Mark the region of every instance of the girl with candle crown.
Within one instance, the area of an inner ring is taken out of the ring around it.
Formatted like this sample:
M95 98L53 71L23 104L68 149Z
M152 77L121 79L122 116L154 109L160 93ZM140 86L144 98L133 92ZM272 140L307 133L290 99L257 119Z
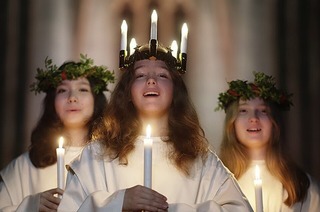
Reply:
M36 77L36 82L31 85L31 90L37 93L44 91L46 95L43 101L43 112L31 135L31 144L28 152L24 153L14 160L0 172L1 176L0 189L0 211L56 211L61 198L56 197L56 194L62 195L64 190L57 188L57 157L56 150L60 136L64 136L65 160L66 165L79 154L85 144L91 139L93 126L100 120L103 110L106 106L107 102L103 91L107 90L107 84L114 81L113 73L108 70L103 66L94 66L93 60L81 54L80 62L67 62L58 68L52 64L52 60L46 59L45 65L46 69L38 69Z
M196 112L189 98L187 89L181 75L178 71L171 54L158 46L156 54L150 54L150 45L145 45L136 49L135 53L130 57L128 65L122 73L118 82L113 92L102 121L95 131L96 142L90 143L70 166L66 189L59 208L60 211L183 211L253 211L239 188L233 176L210 149ZM144 151L145 129L149 123L152 128L152 183L151 189L143 185L144 179Z
M260 175L262 180L263 204L264 211L320 211L320 205L319 188L313 179L294 164L282 150L283 149L280 139L280 124L279 117L281 111L289 110L292 105L291 96L293 95L276 88L274 78L263 73L254 73L255 78L254 82L250 82L239 80L229 82L229 88L226 92L219 94L219 100L218 109L223 109L226 113L220 157L225 165L233 172L239 183L242 190L249 200L255 210L255 199L254 186L255 166L258 165L260 169Z

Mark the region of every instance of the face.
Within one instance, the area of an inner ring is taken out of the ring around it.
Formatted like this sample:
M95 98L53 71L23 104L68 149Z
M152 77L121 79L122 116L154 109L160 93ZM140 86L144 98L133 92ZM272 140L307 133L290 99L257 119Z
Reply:
M241 143L249 149L258 149L265 148L270 140L272 133L272 122L269 116L270 112L269 108L261 98L255 98L247 101L240 100L239 103L238 115L237 116L234 124L237 138L240 143Z
M143 116L153 117L160 116L167 116L170 107L172 102L173 96L173 85L172 78L166 66L165 62L158 60L155 61L149 60L136 61L134 67L134 79L133 83L131 87L131 95L132 101L140 117Z
M94 108L94 98L91 89L89 81L85 78L79 78L75 80L64 80L56 89L55 105L56 111L60 119L66 128L72 128L85 127L87 123L90 119L93 114Z

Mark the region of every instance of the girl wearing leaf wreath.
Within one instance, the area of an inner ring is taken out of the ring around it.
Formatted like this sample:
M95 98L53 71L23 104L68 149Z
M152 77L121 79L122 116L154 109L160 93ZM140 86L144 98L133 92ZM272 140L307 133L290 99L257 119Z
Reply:
M256 165L259 167L262 181L262 187L263 211L267 212L280 211L320 211L320 191L319 184L309 175L301 170L282 150L283 148L280 137L280 128L279 117L281 111L289 110L292 105L291 99L292 95L280 90L276 88L274 78L263 73L254 73L255 79L252 83L247 81L237 80L229 82L229 88L226 92L219 94L219 105L217 109L223 109L226 114L220 153L220 157L223 162L234 174L237 179L242 190L248 199L253 208L256 209L254 182Z
M147 44L136 48L135 52L128 59L127 66L123 72L113 92L102 121L96 131L98 141L90 143L70 166L66 189L58 211L179 211L183 212L194 211L251 211L251 207L240 190L232 174L223 165L216 155L210 149L199 122L197 114L190 100L176 59L167 48L160 46L152 48L152 42L151 47ZM144 186L144 140L148 123L152 129L152 188Z
M64 136L65 158L65 164L67 164L79 154L85 144L89 142L92 136L92 132L93 126L99 122L103 111L107 103L106 98L103 92L107 90L107 85L114 81L114 75L105 66L94 66L93 60L81 54L80 62L66 62L58 68L47 58L45 62L45 69L37 69L36 81L31 86L31 90L36 93L45 92L46 95L43 101L43 112L31 135L31 144L28 151L18 157L8 164L0 173L1 178L0 187L0 211L56 211L61 199L56 195L62 195L64 191L57 187L57 163L56 149L58 145L58 140L60 136Z

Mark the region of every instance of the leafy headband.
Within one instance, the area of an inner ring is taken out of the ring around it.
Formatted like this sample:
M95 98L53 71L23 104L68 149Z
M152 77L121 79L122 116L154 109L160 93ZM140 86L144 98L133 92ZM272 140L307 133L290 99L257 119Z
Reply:
M80 54L80 62L77 63L71 62L64 63L59 69L56 65L52 64L52 60L47 57L45 60L45 69L37 68L36 81L30 85L30 90L37 94L41 92L47 92L51 89L55 89L63 80L72 80L76 79L80 77L85 77L94 81L93 90L94 93L99 93L107 90L107 85L114 82L114 72L109 70L104 66L95 66L93 63L93 59L87 57L87 55Z
M275 79L272 77L260 72L254 72L254 76L255 78L253 83L245 81L239 80L228 82L229 88L226 92L219 94L218 101L218 105L216 111L221 109L225 110L229 107L231 103L240 99L244 100L248 100L253 98L258 97L266 101L271 102L278 106L279 109L284 110L289 110L293 104L291 99L294 94L289 94L285 91L280 90L276 88L275 84Z

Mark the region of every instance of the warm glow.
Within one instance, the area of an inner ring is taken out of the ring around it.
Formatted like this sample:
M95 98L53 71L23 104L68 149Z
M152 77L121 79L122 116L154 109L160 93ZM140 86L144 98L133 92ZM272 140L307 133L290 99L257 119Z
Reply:
M186 23L184 23L182 27L181 37L181 41L180 52L182 53L186 53L187 51L187 40L188 32L188 28Z
M121 25L121 50L126 50L127 44L127 32L128 28L127 24L125 20L124 19Z
M137 45L135 38L132 38L130 44L130 50L129 55L133 54Z
M59 140L59 148L62 148L63 146L64 141L63 137L60 137Z
M261 179L260 176L260 169L258 165L256 165L255 168L255 178L256 180L260 180Z
M154 9L151 16L151 26L150 39L153 40L157 40L157 21L158 17L156 12Z
M152 23L156 23L158 18L156 10L153 10L151 18Z
M176 58L177 58L178 48L178 46L176 40L174 40L171 45L172 55Z
M186 23L184 23L182 27L182 36L187 38L188 32L188 28Z
M121 26L121 33L127 33L128 26L127 25L126 21L124 20L123 19Z
M146 130L146 137L149 138L151 137L151 127L148 123Z

